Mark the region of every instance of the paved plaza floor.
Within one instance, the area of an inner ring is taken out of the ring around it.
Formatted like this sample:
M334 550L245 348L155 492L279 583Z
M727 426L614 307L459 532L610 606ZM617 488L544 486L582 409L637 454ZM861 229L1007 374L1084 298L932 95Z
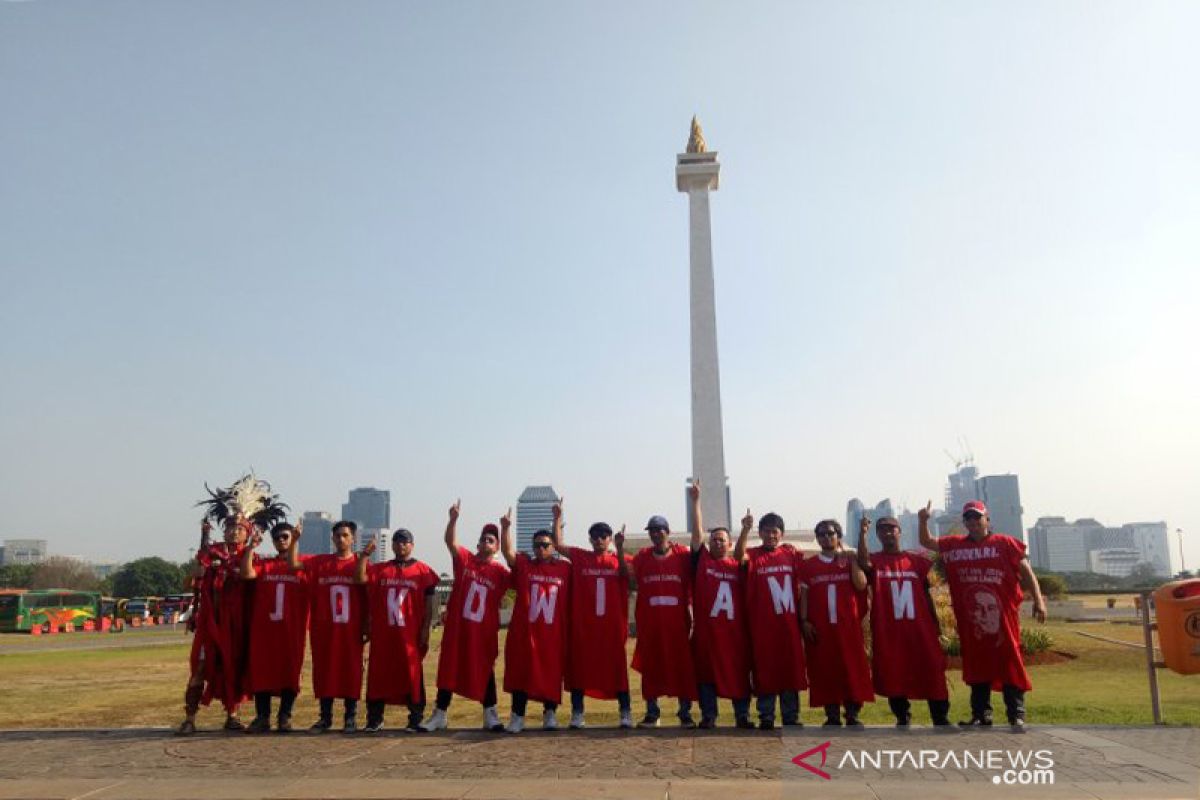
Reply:
M164 729L0 731L0 798L105 800L151 798L155 800L269 798L304 800L312 798L614 798L743 800L793 797L907 799L995 797L1116 798L1200 798L1200 730L1188 728L1034 727L1023 736L1002 731L937 734L921 728L904 734L884 727L832 735L820 728L767 732L731 730L689 731L667 728L651 731L586 730L504 736L472 731L449 731L431 735L385 734L256 736L206 732L180 739ZM1010 757L1021 767L1022 752L1042 759L1005 774ZM1051 773L1033 772L1051 760Z

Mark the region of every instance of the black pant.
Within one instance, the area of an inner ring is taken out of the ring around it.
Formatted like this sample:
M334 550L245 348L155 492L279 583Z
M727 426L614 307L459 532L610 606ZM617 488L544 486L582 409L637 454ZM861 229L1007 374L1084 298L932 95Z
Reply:
M259 692L254 695L256 718L266 720L270 719L272 692ZM280 693L279 718L290 717L296 697L296 691L286 690Z
M489 677L489 681L485 691L485 695L482 704L485 708L497 705L497 691L494 671ZM452 699L452 691L439 687L435 701L436 708L445 712L449 707Z
M329 721L332 720L333 708L335 698L319 698L320 712L321 719ZM356 718L358 702L358 698L344 698L344 710L346 719L351 719Z
M512 694L512 713L517 716L525 716L528 699L528 693L521 691L514 691ZM544 709L548 711L553 711L557 709L559 703L549 702L543 702Z
M367 725L369 726L375 723L382 723L384 718L386 701L367 699ZM423 702L407 704L408 716L407 727L414 728L420 724L427 704Z
M861 709L862 705L853 703L845 703L845 716L847 723L851 723L857 720L858 714ZM824 705L827 721L836 721L840 723L840 713L841 709L838 704Z
M572 689L570 692L572 713L583 713L585 706L585 692L581 689ZM620 711L627 711L631 710L631 702L630 695L628 691L617 692L617 699Z
M1018 717L1023 719L1025 715L1024 698L1024 690L1012 685L1004 685L1002 692L1008 720L1011 724ZM990 714L992 710L991 701L991 688L990 683L971 684L971 708L973 716L977 718L982 717L985 713Z
M932 723L936 725L943 725L948 724L949 700L932 700L927 700ZM889 697L888 702L891 710L898 720L905 720L909 718L911 705L907 697Z

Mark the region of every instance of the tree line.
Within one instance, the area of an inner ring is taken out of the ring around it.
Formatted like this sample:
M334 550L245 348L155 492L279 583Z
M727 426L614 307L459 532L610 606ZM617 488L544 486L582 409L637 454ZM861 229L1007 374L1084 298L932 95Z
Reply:
M0 588L15 589L46 589L55 588L99 592L103 595L121 598L161 596L191 591L188 585L192 562L174 563L158 557L147 557L128 562L104 578L99 577L92 566L79 560L62 556L52 556L35 565L13 564L0 566Z

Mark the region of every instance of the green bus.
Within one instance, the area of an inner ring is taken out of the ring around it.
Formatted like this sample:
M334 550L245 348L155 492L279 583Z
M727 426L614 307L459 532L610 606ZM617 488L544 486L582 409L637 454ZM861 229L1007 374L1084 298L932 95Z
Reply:
M37 625L46 630L51 624L60 628L67 623L73 623L78 630L89 620L96 622L100 615L101 593L62 589L45 589L0 594L0 632L27 632Z

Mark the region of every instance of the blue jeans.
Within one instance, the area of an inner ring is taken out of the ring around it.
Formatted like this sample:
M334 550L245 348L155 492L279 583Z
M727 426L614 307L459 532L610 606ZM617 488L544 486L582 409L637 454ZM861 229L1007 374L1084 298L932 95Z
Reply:
M718 699L715 684L702 683L698 685L699 695L699 703L702 718L715 720L718 716ZM748 718L749 714L750 698L736 698L731 701L736 719Z
M661 715L661 711L656 698L647 698L646 703L646 716L653 719L658 719ZM679 699L679 705L678 716L682 719L690 717L691 713L692 701L688 699Z
M759 695L756 702L757 711L761 721L774 722L776 697L778 697L780 710L783 724L793 724L799 719L800 704L798 691L786 691L777 695L771 694Z
M574 689L570 691L571 699L571 707L572 713L576 713L583 714L585 707L585 695L583 690ZM627 711L631 709L631 703L629 691L617 692L617 699L620 711Z

